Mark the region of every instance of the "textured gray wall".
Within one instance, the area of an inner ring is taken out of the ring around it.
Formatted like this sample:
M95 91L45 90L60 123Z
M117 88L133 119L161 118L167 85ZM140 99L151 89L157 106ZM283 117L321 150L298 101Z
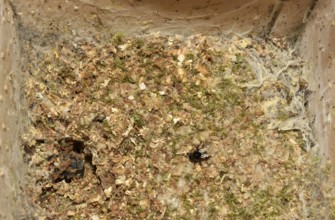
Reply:
M19 219L21 207L22 199L19 188L24 177L23 175L24 169L22 157L22 153L19 142L20 123L19 110L19 89L18 84L20 81L18 68L18 47L15 28L13 20L13 12L8 1L4 0L0 0L0 219Z
M315 8L310 17L305 30L302 36L301 45L301 55L307 63L309 82L311 88L313 92L311 98L309 106L311 111L311 117L314 122L314 129L317 142L319 146L320 152L324 159L330 159L330 163L332 168L331 175L329 179L329 184L334 185L335 179L335 95L335 0L319 0L316 5Z

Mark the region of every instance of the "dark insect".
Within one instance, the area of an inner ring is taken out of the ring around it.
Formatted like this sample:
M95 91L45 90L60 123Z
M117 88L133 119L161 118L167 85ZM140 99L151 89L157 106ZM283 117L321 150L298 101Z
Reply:
M74 179L83 178L85 170L85 157L84 150L85 146L84 141L71 138L72 137L67 137L59 140L56 145L59 149L59 153L48 158L50 169L53 169L53 172L51 174L51 179L56 183L60 182L64 180L66 183L70 183Z
M70 157L70 159L66 161L62 161L64 162L59 167L55 168L53 175L52 173L52 178L55 183L60 182L64 179L66 183L70 183L73 179L77 178L81 178L84 176L85 166L84 168L85 163L83 159L80 158Z
M191 162L195 164L198 163L201 165L201 162L208 160L210 157L204 149L200 149L198 146L195 150L189 153L188 152L188 157Z

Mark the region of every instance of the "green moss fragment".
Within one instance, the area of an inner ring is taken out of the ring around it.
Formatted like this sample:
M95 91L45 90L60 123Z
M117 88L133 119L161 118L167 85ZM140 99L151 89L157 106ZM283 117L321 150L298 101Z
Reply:
M227 204L232 207L235 207L238 203L238 201L233 192L226 191L228 192L225 192L224 196L226 204Z
M146 123L143 116L140 114L136 112L131 112L131 116L134 121L135 126L139 128L142 128L145 124Z
M114 68L118 68L122 70L122 71L126 71L127 69L125 63L121 58L117 57L114 59L113 66Z
M112 38L112 40L113 44L118 45L122 44L123 42L124 44L124 35L121 33L115 33Z

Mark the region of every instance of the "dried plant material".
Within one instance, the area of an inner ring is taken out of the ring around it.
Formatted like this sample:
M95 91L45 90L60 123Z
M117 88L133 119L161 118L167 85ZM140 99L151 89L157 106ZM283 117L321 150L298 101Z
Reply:
M313 138L304 106L307 86L303 78L300 59L289 55L286 47L258 39L234 36L218 38L199 35L189 37L152 35L139 38L128 38L116 33L111 39L97 41L77 40L74 45L68 41L58 42L54 48L36 60L37 67L29 70L33 73L27 80L25 88L31 126L24 136L24 142L30 164L30 172L38 185L31 188L31 196L50 219L63 219L69 217L76 219L291 219L330 217L319 207L330 207L329 199L317 199L325 195L325 190L320 188L316 156L309 152L313 145Z

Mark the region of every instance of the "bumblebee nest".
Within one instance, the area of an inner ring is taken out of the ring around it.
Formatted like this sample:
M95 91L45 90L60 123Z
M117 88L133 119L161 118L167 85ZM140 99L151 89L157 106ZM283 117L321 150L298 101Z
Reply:
M133 38L115 34L107 40L66 40L57 42L54 48L42 52L33 47L30 59L37 65L29 67L25 90L30 122L30 126L23 138L31 175L36 184L27 189L40 210L37 215L41 218L52 219L145 219L267 219L271 218L286 219L317 218L321 216L328 216L329 200L316 198L326 198L327 191L321 187L319 160L310 150L314 143L305 107L308 85L303 78L302 61L290 53L290 47L281 39L273 39L267 42L242 36L216 37L198 35L189 37L153 35ZM200 145L209 157L200 164L190 162L189 155Z

